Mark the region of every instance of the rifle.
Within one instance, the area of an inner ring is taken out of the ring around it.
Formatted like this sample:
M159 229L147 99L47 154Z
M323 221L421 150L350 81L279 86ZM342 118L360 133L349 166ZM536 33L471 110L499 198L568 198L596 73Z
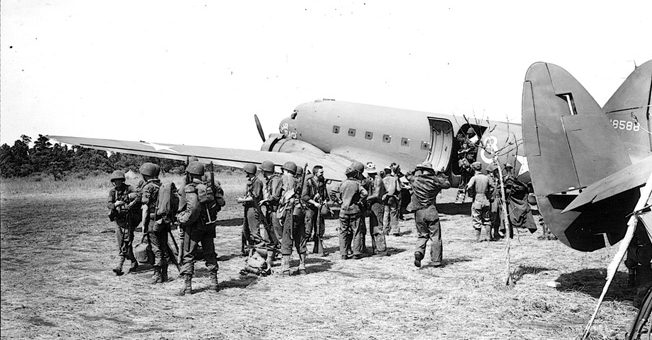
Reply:
M215 196L217 188L215 184L214 177L214 168L212 160L210 163L210 186L213 197L213 201L212 204L218 204L215 200ZM204 223L207 225L211 225L217 222L217 216L215 216L215 220L213 220L208 206L205 206L205 208L207 216L207 221Z

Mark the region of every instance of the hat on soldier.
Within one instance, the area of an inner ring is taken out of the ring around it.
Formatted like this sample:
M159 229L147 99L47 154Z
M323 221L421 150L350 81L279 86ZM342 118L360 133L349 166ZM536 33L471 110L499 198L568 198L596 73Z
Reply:
M193 161L195 162L191 162L187 167L186 170L189 174L196 175L200 176L204 174L205 170L205 168L203 164L197 161Z
M297 170L297 166L294 162L290 161L287 162L283 164L282 169L284 169L292 173L293 174L295 174Z
M255 175L257 171L257 167L253 164L246 164L243 166L243 170L247 173L250 174Z
M482 166L480 162L476 161L477 162L472 163L472 165L471 165L474 170L479 171L482 169Z
M267 172L274 172L274 163L270 161L263 161L261 165L261 170Z
M509 163L506 163L504 167L507 169L507 168L511 168L509 169L513 168L513 165Z
M468 131L467 129L467 134L475 134L475 130L471 127L469 127Z
M142 164L139 170L142 175L144 175L152 177L156 177L158 176L160 171L160 167L153 163L147 162Z
M486 169L487 173L490 173L496 170L497 169L495 165L494 164L490 164Z
M376 174L377 172L375 165L373 162L368 162L366 166L366 172L370 174Z
M425 162L418 164L416 167L416 169L420 169L434 171L434 170L431 163L429 162Z
M119 179L125 180L125 175L123 171L117 170L112 172L110 179L111 181Z
M299 167L298 167L296 171L296 175L300 176L303 175L303 168Z
M195 156L190 156L188 159L188 163L192 162L196 162L200 160Z
M360 172L358 173L362 173L365 169L365 165L358 161L353 161L350 167L354 169L354 170Z

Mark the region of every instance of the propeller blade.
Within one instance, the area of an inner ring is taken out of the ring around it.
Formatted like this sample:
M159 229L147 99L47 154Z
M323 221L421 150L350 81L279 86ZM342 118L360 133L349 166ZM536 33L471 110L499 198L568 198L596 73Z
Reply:
M258 117L255 113L254 116L254 117L257 129L260 136L263 142L265 142L265 135L263 131L262 126Z

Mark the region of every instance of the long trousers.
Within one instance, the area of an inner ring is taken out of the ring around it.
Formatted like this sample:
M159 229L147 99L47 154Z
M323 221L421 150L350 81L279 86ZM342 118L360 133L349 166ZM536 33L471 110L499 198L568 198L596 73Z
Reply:
M116 224L116 234L118 249L118 256L121 258L125 258L131 261L135 261L135 258L133 254L133 250L132 246L134 237L134 229L128 227L124 228Z
M297 251L298 254L305 254L306 252L305 242L303 242L304 234L304 215L292 215L292 209L286 209L282 225L283 229L282 233L281 248L281 255L291 255L293 246Z
M428 241L431 241L431 246L430 253L432 262L441 265L443 249L441 238L441 227L438 213L435 206L431 205L429 207L415 211L415 220L418 237L415 252L424 255Z
M348 250L352 251L353 255L362 255L363 251L362 233L360 227L362 215L360 214L340 214L340 221L339 240L340 248L340 254L344 256L348 255Z
M394 197L390 197L384 205L384 210L383 223L385 230L385 234L399 234L400 232L398 221L398 200Z
M373 253L382 252L386 251L386 241L384 231L384 227L382 223L384 215L384 208L382 204L378 202L376 202L371 205L370 209L369 218L369 231L371 236Z
M168 242L168 236L170 228L168 224L157 224L153 221L149 221L148 230L150 243L154 257L154 267L162 267L167 266L169 261Z
M316 243L322 240L325 232L325 221L323 216L319 214L319 209L306 208L305 211L304 226L305 230L303 240L302 248L307 248L307 242L311 239L314 231L314 236L313 241Z
M218 267L214 244L215 230L213 225L207 225L197 224L185 227L184 234L184 238L181 253L182 262L180 275L194 275L194 265L196 261L198 248L199 248L200 243L206 266L210 272L216 272Z

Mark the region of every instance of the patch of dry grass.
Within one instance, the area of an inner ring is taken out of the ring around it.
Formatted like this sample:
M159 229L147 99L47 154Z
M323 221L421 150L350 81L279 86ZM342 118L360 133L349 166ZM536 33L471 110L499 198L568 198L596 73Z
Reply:
M392 256L381 258L369 257L359 260L341 260L337 251L336 220L328 220L325 244L331 254L324 258L308 255L308 275L287 277L272 276L264 278L238 275L244 260L239 256L240 232L242 208L233 201L244 189L244 176L219 176L228 197L215 242L220 262L220 292L207 292L208 274L201 264L193 283L196 294L184 297L172 296L182 283L176 278L176 269L170 266L171 282L155 286L147 284L151 271L117 277L111 272L116 253L113 226L108 220L103 202L108 188L102 181L79 184L81 189L43 195L38 188L29 192L30 184L10 183L21 190L7 192L4 181L1 214L2 338L49 337L80 338L213 338L217 339L272 338L390 339L396 338L491 339L573 339L579 336L594 307L604 282L604 269L616 249L605 249L592 253L575 252L556 241L540 241L533 235L523 233L512 244L512 264L515 286L504 288L504 242L472 243L471 218L466 214L442 214L445 267L439 268L428 266L417 269L412 264L416 233L412 219L399 223L404 235L387 237ZM634 292L626 288L626 274L621 267L594 326L593 339L623 338L628 325L636 313ZM444 193L443 202L451 202L455 192ZM449 205L443 204L441 211L455 211ZM548 282L558 282L558 288L548 287Z

